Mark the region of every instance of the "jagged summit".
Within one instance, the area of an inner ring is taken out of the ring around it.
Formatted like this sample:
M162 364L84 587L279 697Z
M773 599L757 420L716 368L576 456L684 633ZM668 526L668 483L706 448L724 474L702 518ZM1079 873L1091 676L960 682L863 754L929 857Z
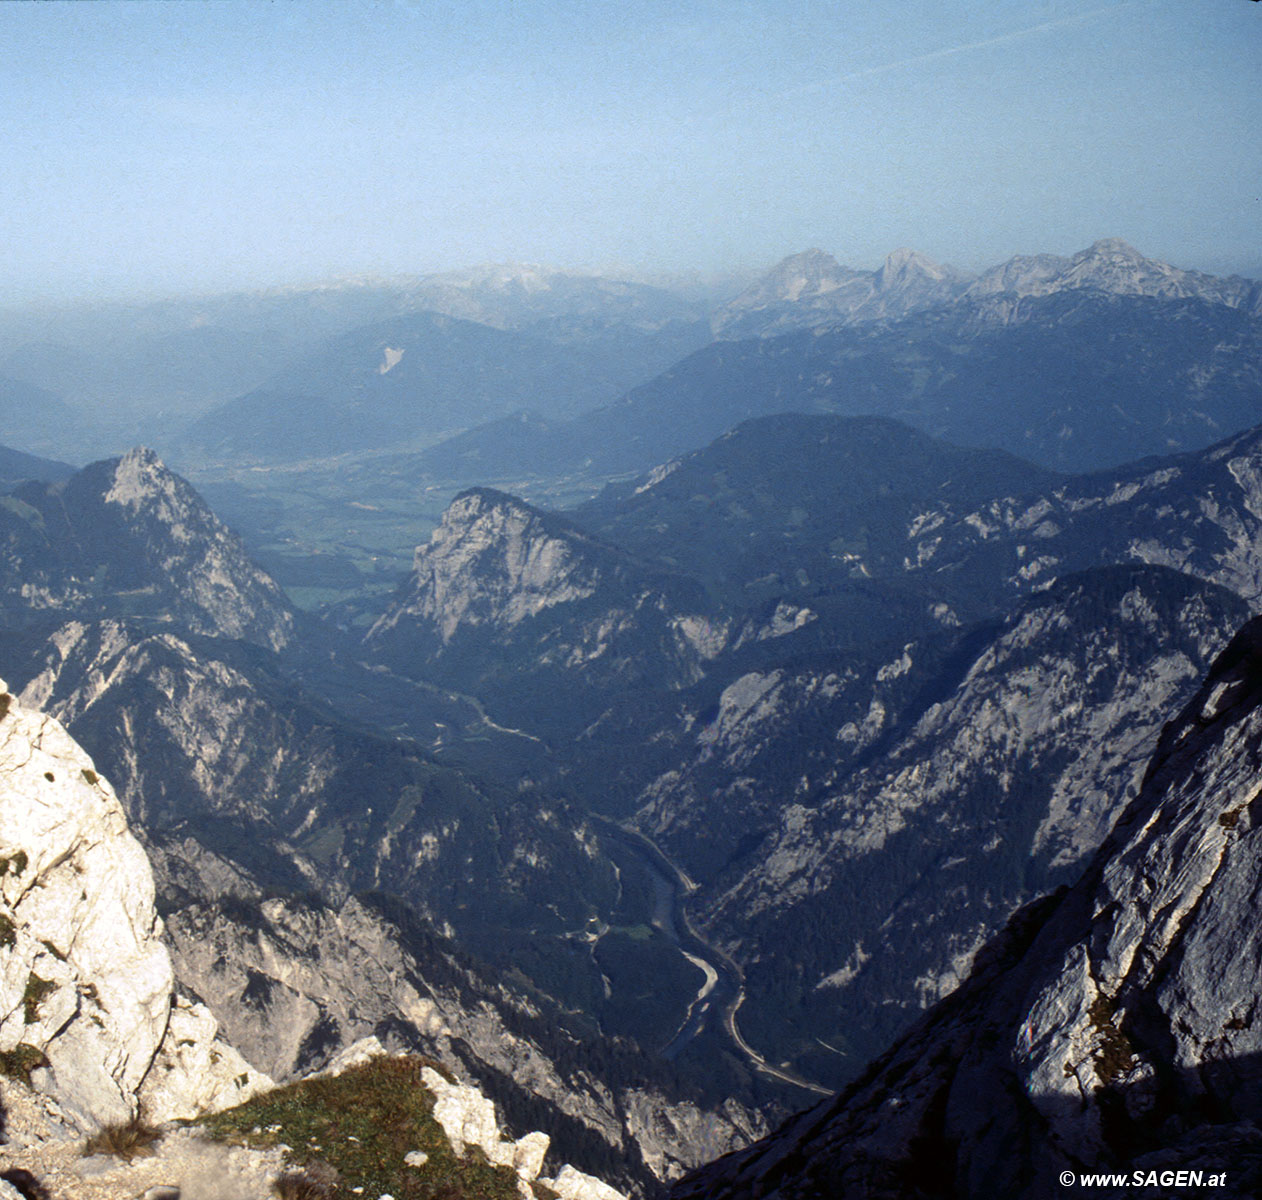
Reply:
M1163 262L1147 258L1121 238L1100 239L1068 259L1063 273L1062 286L1098 286L1117 293L1164 294L1191 294L1194 289L1191 284L1197 273L1182 271Z
M1123 239L1116 237L1109 237L1096 240L1078 256L1093 255L1099 256L1110 255L1128 258L1134 261L1143 260L1143 255Z
M893 250L875 272L858 271L840 264L822 250L810 249L787 258L714 315L712 323L716 336L723 338L775 336L801 329L846 325L900 317L953 302L973 305L999 295L1021 298L1089 288L1115 295L1144 295L1171 298L1197 298L1257 313L1262 307L1262 288L1238 277L1226 279L1177 268L1146 256L1121 238L1109 236L1068 257L1049 254L1017 256L974 277L938 263L919 252L905 247ZM989 306L977 309L983 319L1005 323L1013 317L1010 311Z
M1068 258L1054 255L1018 256L983 273L967 290L966 300L1003 292L1019 297L1032 297L1079 289L1092 289L1120 296L1151 296L1173 299L1193 298L1256 312L1259 304L1259 287L1238 277L1222 278L1179 268L1146 256L1123 239L1114 237L1100 239Z
M454 520L457 514L463 515L464 511L477 511L487 508L501 506L520 509L524 511L539 511L522 498L487 485L478 485L464 490L455 497L453 503L466 502L462 508L450 509L444 515L444 521L450 515Z
M954 298L967 283L967 278L913 250L902 247L892 252L877 271L863 271L841 265L823 250L813 248L784 259L765 276L716 313L711 322L717 337L728 338L768 335L802 329L898 316Z
M860 273L842 266L834 257L816 247L785 258L733 303L745 304L806 301L833 292L856 279Z
M155 516L173 526L195 510L206 507L191 487L169 469L155 451L141 444L116 459L104 461L103 470L111 479L110 487L104 496L104 503L122 505L134 514L150 504L156 507Z
M69 615L99 616L110 609L180 621L190 632L253 641L277 650L292 638L294 613L274 580L249 560L238 537L222 524L190 484L168 469L153 450L139 446L121 457L93 463L63 481L51 484L26 483L14 493L15 502L0 510L0 606L14 624L29 621L33 610L57 609Z

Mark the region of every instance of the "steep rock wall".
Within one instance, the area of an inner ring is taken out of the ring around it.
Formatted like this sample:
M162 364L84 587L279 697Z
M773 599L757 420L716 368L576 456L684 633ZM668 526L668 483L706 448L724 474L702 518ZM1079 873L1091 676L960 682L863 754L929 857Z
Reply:
M5 690L0 704L0 1051L32 1067L32 1084L53 1097L81 1125L89 1127L128 1120L148 1096L148 1116L166 1119L233 1102L271 1083L222 1043L216 1044L217 1026L208 1009L175 999L172 967L155 910L153 875L143 850L129 831L122 808L108 782L97 774L90 759L55 720L20 706Z

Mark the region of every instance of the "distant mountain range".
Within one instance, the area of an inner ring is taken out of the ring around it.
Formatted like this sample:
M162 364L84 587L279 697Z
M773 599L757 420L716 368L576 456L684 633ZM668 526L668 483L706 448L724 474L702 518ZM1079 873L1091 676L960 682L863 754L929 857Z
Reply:
M245 395L253 404L230 407L221 424L196 429L186 445L261 456L299 457L313 451L305 444L295 447L283 436L294 413L283 406L287 397L302 396L310 407L329 409L315 428L337 438L335 415L354 405L365 381L357 372L372 372L384 359L376 351L361 362L361 345L378 327L387 341L406 336L406 318L417 318L411 350L433 352L437 361L414 384L402 428L448 432L492 418L504 405L532 407L553 415L608 401L708 342L708 304L660 288L515 264L425 277L373 280L146 303L73 306L51 313L0 312L0 404L0 434L23 448L47 452L55 443L87 458L139 440L171 447L188 421ZM5 391L20 385L48 397L5 424ZM368 428L379 440L399 434L388 413ZM452 416L441 407L463 388L469 396L468 410ZM273 416L234 426L250 407L271 406ZM463 332L462 321L490 327L504 336ZM435 338L436 318L448 317L449 339ZM336 442L316 444L314 452L332 453L349 448Z
M636 329L648 335L670 327L688 327L705 320L705 304L666 288L621 280L566 272L524 264L505 264L430 275L407 287L408 304L416 308L558 341L588 342L603 332L619 328Z
M184 441L207 456L270 460L328 456L342 452L399 447L428 440L527 407L552 418L570 416L617 396L627 382L602 346L590 347L581 340L553 341L435 313L420 312L343 334L266 381L262 387L205 414L188 429Z
M1103 239L1069 258L1049 254L1019 256L974 276L938 264L913 250L895 250L878 270L867 272L845 267L817 248L786 258L766 276L717 311L710 320L716 337L730 340L774 336L805 329L898 318L917 311L960 300L1005 296L1009 302L1071 290L1091 289L1115 295L1139 295L1175 299L1199 299L1256 314L1262 311L1262 284L1235 276L1225 279L1147 259L1119 238ZM1020 308L1001 306L989 309L990 320L1011 320Z
M617 402L565 422L502 422L442 444L417 457L417 467L436 478L508 479L579 472L605 476L640 471L711 440L742 419L783 411L888 415L960 444L1004 449L1058 470L1083 470L1115 465L1146 455L1196 448L1262 420L1262 319L1253 310L1197 297L1168 297L1069 286L1039 295L988 292L882 321L843 323L740 342L715 342Z

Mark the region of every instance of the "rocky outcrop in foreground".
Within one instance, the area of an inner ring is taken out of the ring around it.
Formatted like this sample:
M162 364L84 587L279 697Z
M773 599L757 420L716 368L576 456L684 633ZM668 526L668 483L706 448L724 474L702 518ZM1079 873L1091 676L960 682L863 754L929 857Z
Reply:
M551 1140L545 1133L533 1131L515 1140L504 1139L497 1118L495 1105L474 1086L452 1081L431 1066L424 1066L420 1080L433 1097L432 1116L444 1132L456 1157L465 1157L471 1150L478 1149L492 1166L509 1167L517 1174L519 1193L528 1200L539 1194L529 1185L537 1181L563 1200L627 1200L623 1193L566 1163L551 1179L543 1171ZM386 1053L374 1036L349 1046L331 1062L325 1073L334 1075ZM406 1155L407 1164L421 1170L426 1165L427 1154L417 1150Z
M152 874L143 850L128 830L121 804L90 760L55 720L21 707L5 690L0 697L0 1050L8 1072L28 1075L36 1090L54 1099L71 1122L85 1129L128 1120L143 1106L149 1120L169 1120L238 1102L271 1083L217 1037L217 1023L205 1007L174 996L171 958L161 941Z
M1026 907L978 959L971 977L843 1094L792 1120L773 1136L684 1179L672 1194L679 1200L728 1197L960 1197L984 1194L1031 1198L1067 1194L1058 1181L1095 1172L1124 1172L1134 1188L1093 1188L1090 1195L1159 1195L1164 1171L1202 1171L1219 1196L1255 1196L1262 1178L1262 1026L1256 965L1262 955L1256 900L1262 869L1262 811L1259 806L1262 735L1262 620L1254 620L1222 652L1195 700L1164 732L1143 787L1080 882L1072 890Z
M285 1147L245 1150L218 1144L195 1131L170 1129L170 1123L213 1114L269 1093L275 1085L218 1036L218 1022L205 1005L175 994L172 963L154 905L153 871L110 785L57 721L21 706L0 684L0 1084L0 1170L55 1200L130 1200L140 1194L165 1200L269 1195L272 1183L288 1169ZM563 1200L623 1200L622 1193L568 1165L543 1178L550 1137L538 1131L508 1142L501 1135L494 1104L476 1088L426 1067L420 1080L433 1096L433 1113L459 1158L477 1146L492 1164L513 1168L525 1197L536 1179ZM135 1167L121 1161L115 1148L125 1127L147 1140L166 1128ZM334 1072L384 1051L373 1037L334 1058ZM424 1172L425 1154L418 1151L409 1165Z
M767 1131L765 1122L734 1099L717 1108L686 1096L623 1062L617 1075L601 1075L593 1064L593 1047L568 1030L565 1018L540 997L516 989L509 979L482 974L460 957L454 945L413 924L408 930L394 923L372 898L351 898L335 910L306 901L234 897L187 906L167 915L167 934L181 986L203 997L219 1015L230 1041L279 1081L295 1079L340 1061L339 1047L380 1042L391 1054L418 1053L451 1066L465 1095L484 1094L485 1129L493 1126L492 1097L519 1134L542 1128L550 1133L553 1156L565 1157L628 1190L647 1189Z

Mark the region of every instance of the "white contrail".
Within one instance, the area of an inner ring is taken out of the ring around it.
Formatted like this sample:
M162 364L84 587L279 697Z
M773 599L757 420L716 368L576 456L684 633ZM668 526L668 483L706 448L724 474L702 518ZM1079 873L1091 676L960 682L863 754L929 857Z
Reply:
M1070 16L1040 23L1023 29L965 44L946 48L850 72L846 74L800 86L782 93L782 98L807 94L841 84L928 62L951 57L989 47L1015 41L1069 25L1081 23L1101 14L1132 6L1137 0L1123 0L1122 3L1106 5Z

